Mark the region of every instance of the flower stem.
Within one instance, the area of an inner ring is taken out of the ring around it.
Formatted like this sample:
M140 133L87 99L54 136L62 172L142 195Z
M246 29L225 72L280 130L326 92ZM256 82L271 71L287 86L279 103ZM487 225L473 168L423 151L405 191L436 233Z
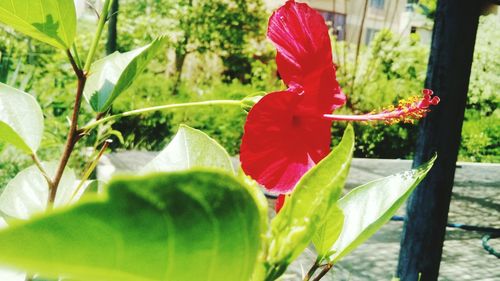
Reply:
M241 106L241 101L237 100L214 100L210 101L192 102L187 103L171 104L152 107L134 110L121 113L103 118L92 122L83 127L82 130L87 131L101 124L118 119L124 117L138 115L151 112L172 109L192 107L222 105L237 106Z
M89 71L95 55L99 41L107 19L110 6L111 5L113 0L106 0L103 6L103 9L99 18L99 20L97 30L92 42L83 70L86 73L90 72Z

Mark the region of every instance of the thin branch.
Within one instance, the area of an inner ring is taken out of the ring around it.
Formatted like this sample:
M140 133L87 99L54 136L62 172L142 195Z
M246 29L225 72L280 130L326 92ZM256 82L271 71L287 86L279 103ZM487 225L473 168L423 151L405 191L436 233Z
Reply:
M359 60L359 56L361 47L361 42L367 13L368 7L368 1L370 0L365 0L365 3L360 28L360 32L357 39L356 53L355 60L355 64L353 73L353 77L351 87L351 95L353 94L357 76L357 72Z
M97 48L103 29L105 24L107 20L107 16L109 11L110 5L111 4L113 0L106 0L104 4L102 12L100 16L98 24L97 31L94 37L83 69L84 73L88 73L92 64Z
M113 141L109 139L105 141L98 154L95 158L89 165L84 174L79 184L75 190L72 196L72 200L73 200L90 176L95 169L98 164L99 161L103 155L106 150L112 142Z
M50 190L51 189L52 189L54 185L54 184L50 177L44 168L40 160L36 154L32 154L31 157L33 160L35 164L35 165L39 170L44 178L47 182Z
M54 201L56 196L57 190L67 164L76 144L84 135L78 128L78 121L84 88L87 80L87 73L89 72L103 30L112 0L106 0L103 9L98 25L97 31L94 37L83 69L79 68L70 51L68 49L67 54L73 68L78 79L78 84L68 136L56 174L53 180L54 186L50 189L49 204L50 206Z
M303 280L304 281L309 281L313 277L315 272L320 268L320 259L318 258L311 267L306 275Z
M73 56L70 50L67 50L66 52L69 60L74 71L78 79L82 79L85 76L84 73L79 67L77 62Z
M82 77L78 77L78 84L71 122L66 144L61 158L60 163L53 181L54 185L50 192L49 203L50 204L54 202L59 184L75 145L79 138L78 129L78 117L80 109L83 94L83 90L86 82L86 77L84 74Z
M72 46L72 50L73 50L76 63L79 69L82 69L83 67L81 59L78 52L78 49L75 43L73 43Z
M237 100L216 100L212 101L206 101L185 103L164 105L146 108L129 111L106 117L88 124L82 128L83 131L87 131L101 124L117 119L124 117L138 115L151 112L165 110L170 109L190 107L205 106L222 105L241 106L241 101Z
M330 263L326 265L323 269L312 281L318 281L322 279L333 267L333 264Z

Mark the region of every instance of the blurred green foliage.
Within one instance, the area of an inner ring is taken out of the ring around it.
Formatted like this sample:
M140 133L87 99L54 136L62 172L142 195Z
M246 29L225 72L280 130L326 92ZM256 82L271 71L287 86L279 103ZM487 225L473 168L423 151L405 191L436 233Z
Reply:
M477 111L475 116L468 116L468 120L464 123L462 131L462 141L460 149L459 159L463 161L484 162L491 162L500 163L500 120L499 116L477 116Z
M470 80L467 107L468 105L468 109L479 112L481 116L499 116L498 107L500 103L500 18L496 15L489 15L480 18L480 27L477 34L474 56Z

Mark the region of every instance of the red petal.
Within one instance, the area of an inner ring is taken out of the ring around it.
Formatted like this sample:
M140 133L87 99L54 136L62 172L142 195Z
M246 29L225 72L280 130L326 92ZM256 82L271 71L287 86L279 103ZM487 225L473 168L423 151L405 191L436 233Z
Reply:
M284 76L285 81L289 81L292 76L302 77L306 74L328 67L333 68L330 38L328 32L328 28L322 16L317 12L306 4L289 1L286 4L273 13L269 21L268 36L275 44L281 58L278 62L286 62L286 69L280 69L280 73Z
M279 212L283 206L285 202L287 195L283 194L279 195L276 201L275 205L275 209L276 213L280 213Z
M270 190L281 194L290 192L302 176L312 167L330 152L330 133L331 121L294 116L295 110L305 97L291 91L284 91L268 94L255 105L249 113L245 126L245 130L240 151L240 157L243 171Z
M346 99L336 79L335 68L332 59L332 54L330 38L327 27L323 18L320 14L306 4L289 1L274 13L269 20L268 36L274 43L278 51L276 59L281 77L290 88L302 88L310 98L313 104L321 104L320 110L324 113L329 113L344 104Z

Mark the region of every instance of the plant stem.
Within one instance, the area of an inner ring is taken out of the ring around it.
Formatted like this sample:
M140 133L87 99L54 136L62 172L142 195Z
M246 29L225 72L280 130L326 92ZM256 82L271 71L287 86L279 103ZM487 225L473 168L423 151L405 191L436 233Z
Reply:
M86 73L88 73L90 69L93 59L95 55L100 38L106 22L110 6L111 5L113 0L106 0L103 6L103 9L99 19L97 30L92 42L83 70Z
M112 142L112 141L108 139L104 143L98 154L95 158L90 164L86 170L79 184L75 190L72 196L72 200L73 200L87 180L95 169L100 159L106 150Z
M321 260L322 259L318 258L311 267L310 269L304 278L303 281L308 281L312 278L314 274L320 266L320 262Z
M83 91L86 81L86 76L84 75L78 78L78 84L71 122L66 144L55 176L53 180L53 186L50 191L49 204L51 204L54 202L59 184L72 152L76 143L80 139L77 133L78 129L78 118L82 99Z
M191 107L204 106L224 105L237 106L241 106L241 101L237 100L215 100L211 101L191 102L188 103L171 104L139 109L125 112L103 118L95 121L88 124L82 128L83 131L87 131L101 124L124 117L138 115L151 112L164 110L171 109Z
M69 60L74 71L76 75L79 80L82 79L85 75L83 71L82 71L78 65L78 63L73 56L70 50L67 50L66 52Z
M265 281L273 281L279 278L286 270L288 266L288 265L283 264L281 265L275 265L268 269L268 272L267 270Z
M79 56L77 47L75 43L73 43L72 48L72 50L74 54L76 63L79 69L82 69L83 66L82 63L80 56Z
M47 182L50 190L51 189L52 189L54 185L54 184L47 172L45 170L40 160L36 154L32 154L31 156L36 166L39 170Z
M53 181L53 185L50 190L49 201L49 206L54 203L58 187L70 157L77 142L83 136L78 129L78 121L84 88L87 80L87 73L89 72L93 59L94 58L101 35L108 16L109 8L113 0L106 0L103 7L103 10L100 16L97 30L87 57L85 65L83 69L80 68L72 55L70 49L66 52L72 66L78 79L78 83L69 132L60 162Z
M333 267L333 265L332 263L328 263L323 269L317 276L317 277L312 280L313 281L318 281L322 279Z

